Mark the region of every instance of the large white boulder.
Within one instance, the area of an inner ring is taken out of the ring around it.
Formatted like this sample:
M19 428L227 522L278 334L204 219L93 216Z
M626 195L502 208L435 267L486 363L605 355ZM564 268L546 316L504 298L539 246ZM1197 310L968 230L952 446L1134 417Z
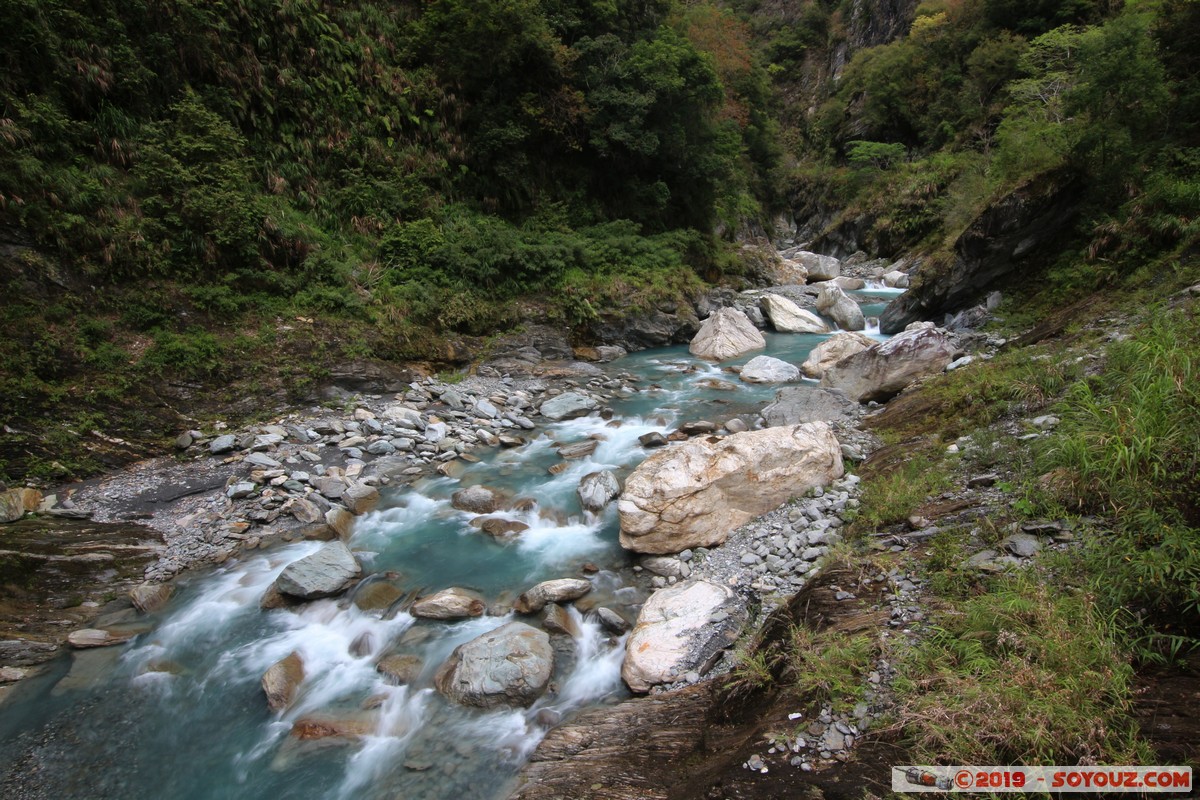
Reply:
M878 342L865 334L857 332L838 332L814 348L804 363L800 365L800 370L808 377L819 379L830 366L845 358L874 346Z
M743 366L740 373L740 378L744 381L750 383L776 383L785 382L797 379L800 373L797 367L780 359L769 356L761 355L752 359Z
M862 331L865 327L865 318L858 304L846 295L841 288L831 283L827 283L821 289L817 299L816 306L817 310L833 319L840 329L847 331Z
M761 301L762 308L776 330L783 333L828 333L830 328L821 318L809 311L802 309L790 299L776 294L765 294Z
M953 359L956 349L945 331L937 328L923 328L905 332L841 360L826 370L822 378L822 385L840 389L852 399L861 402L889 399L917 379L942 372Z
M762 335L742 310L730 307L726 307L717 310L704 321L689 347L691 353L701 358L719 361L734 358L765 347L766 343Z
M440 693L459 704L483 708L502 706L529 706L545 692L553 670L553 650L547 633L520 622L510 622L457 647L435 675L434 683Z
M686 672L700 668L716 654L734 641L744 625L745 616L736 595L726 586L701 580L683 582L657 591L643 605L636 624L628 640L622 668L622 677L634 692L646 692L656 685L681 680ZM711 623L711 617L719 610L727 611L725 620L718 624Z
M724 542L732 530L815 486L826 485L844 474L840 446L827 422L812 423L739 433L720 439L700 437L648 456L628 479L618 504L621 546L637 552L657 554L676 553L688 548L713 546Z
M600 511L619 495L621 490L620 484L615 474L610 469L587 474L581 479L577 492L581 505L585 510L594 511Z
M792 254L791 258L806 269L809 283L831 280L840 276L841 272L841 262L835 257L804 251L800 251Z

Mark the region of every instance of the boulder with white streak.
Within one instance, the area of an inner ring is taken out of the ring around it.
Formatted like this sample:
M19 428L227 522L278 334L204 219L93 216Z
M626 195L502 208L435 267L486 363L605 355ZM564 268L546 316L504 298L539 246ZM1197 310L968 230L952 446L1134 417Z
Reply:
M724 542L732 530L815 486L825 486L844 474L840 446L827 422L812 423L739 433L720 439L701 437L649 456L627 480L619 504L621 546L636 552L655 554L676 553L694 547L710 547Z
M689 671L703 669L722 650L734 642L744 626L745 614L741 603L729 587L701 580L677 584L655 592L644 604L628 641L621 676L633 692L645 693L656 685L678 681ZM723 612L721 623L712 623L712 617L718 612Z
M828 333L830 328L821 318L811 312L801 308L790 299L776 294L765 294L761 301L762 308L776 330L783 333Z
M689 351L698 357L717 361L731 359L765 347L767 342L745 313L735 308L727 307L719 309L706 319L689 346Z
M942 372L954 358L957 351L946 332L937 328L923 328L905 332L842 360L826 370L822 378L822 385L840 389L852 399L861 402L888 400L917 379Z

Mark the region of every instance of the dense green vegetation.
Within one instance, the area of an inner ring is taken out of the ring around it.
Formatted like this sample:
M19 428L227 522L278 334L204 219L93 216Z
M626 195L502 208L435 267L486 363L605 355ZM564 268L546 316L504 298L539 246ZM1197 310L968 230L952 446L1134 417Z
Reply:
M922 0L908 36L891 43L858 51L825 102L807 113L795 108L784 116L794 164L786 183L795 207L804 212L834 212L835 222L868 220L863 246L894 255L913 247L934 255L946 249L985 206L1028 180L1048 172L1078 178L1084 207L1070 253L1078 284L1110 281L1129 255L1135 263L1147 249L1168 250L1197 237L1200 187L1196 180L1200 84L1196 79L1200 8L1184 0L1049 3L1000 0ZM735 3L762 39L777 83L790 92L809 65L826 59L879 9L830 0L799 4L794 26L778 25L779 4L742 0Z
M770 175L778 157L766 80L741 23L711 4L665 1L564 3L551 0L326 3L319 0L133 3L5 0L0 7L7 45L0 57L0 227L5 305L0 320L0 405L14 410L13 427L46 427L45 412L67 396L110 419L106 428L162 436L161 422L126 407L163 380L250 384L262 375L302 395L334 358L462 359L457 334L484 336L520 323L517 297L535 297L546 320L586 322L618 296L625 308L683 294L737 266L713 232L760 224L771 200ZM97 467L93 461L52 465L37 452L54 450L34 434L1 455L0 474L83 472Z

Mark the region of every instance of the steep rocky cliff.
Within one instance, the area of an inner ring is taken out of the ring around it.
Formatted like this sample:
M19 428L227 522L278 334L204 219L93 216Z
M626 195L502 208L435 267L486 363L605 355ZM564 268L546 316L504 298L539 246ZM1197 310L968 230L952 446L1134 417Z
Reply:
M956 240L949 264L932 259L925 261L917 273L910 288L886 308L879 321L883 333L897 333L914 320L932 319L963 308L1001 279L1018 273L1030 265L1040 246L1058 235L1075 216L1079 208L1078 181L1065 172L1056 171L1038 176L987 207Z

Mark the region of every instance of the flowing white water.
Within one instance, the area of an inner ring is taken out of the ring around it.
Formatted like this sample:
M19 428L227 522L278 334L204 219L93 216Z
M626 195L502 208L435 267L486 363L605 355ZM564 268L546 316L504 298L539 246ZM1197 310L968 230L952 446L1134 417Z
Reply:
M602 604L632 617L646 595L632 584L628 556L618 545L615 507L596 514L581 509L575 491L583 475L606 468L623 475L645 455L637 439L648 432L668 433L681 420L747 418L773 397L777 386L744 385L725 366L698 361L679 348L633 355L610 367L638 375L640 392L612 402L617 417L609 422L598 415L547 425L526 447L488 452L457 479L433 477L387 495L378 509L358 520L351 543L371 581L387 581L400 595L426 594L452 585L474 590L493 603L507 603L538 580L578 575L583 564L595 565L592 594L567 610L573 637L555 637L555 688L529 708L486 711L452 706L432 688L434 674L454 648L514 618L489 616L453 623L417 620L392 605L363 611L348 596L263 612L258 602L287 564L319 550L321 543L304 542L246 554L211 572L186 577L155 630L138 637L116 660L79 652L55 694L50 691L64 669L31 686L13 713L29 731L75 729L75 736L50 736L34 745L20 737L0 738L0 760L34 749L51 768L38 773L44 796L90 798L170 795L174 798L494 798L555 721L581 708L627 695L619 675L626 639L607 634L589 609ZM498 515L530 527L510 541L496 540L470 525L472 517L451 507L449 497L457 488L482 483L528 501ZM293 706L278 715L268 712L259 682L267 668L294 652L301 657L305 672ZM826 336L768 334L768 353L797 364ZM375 667L388 655L411 656L421 665L409 686L392 685ZM595 451L551 475L558 446L596 439Z

